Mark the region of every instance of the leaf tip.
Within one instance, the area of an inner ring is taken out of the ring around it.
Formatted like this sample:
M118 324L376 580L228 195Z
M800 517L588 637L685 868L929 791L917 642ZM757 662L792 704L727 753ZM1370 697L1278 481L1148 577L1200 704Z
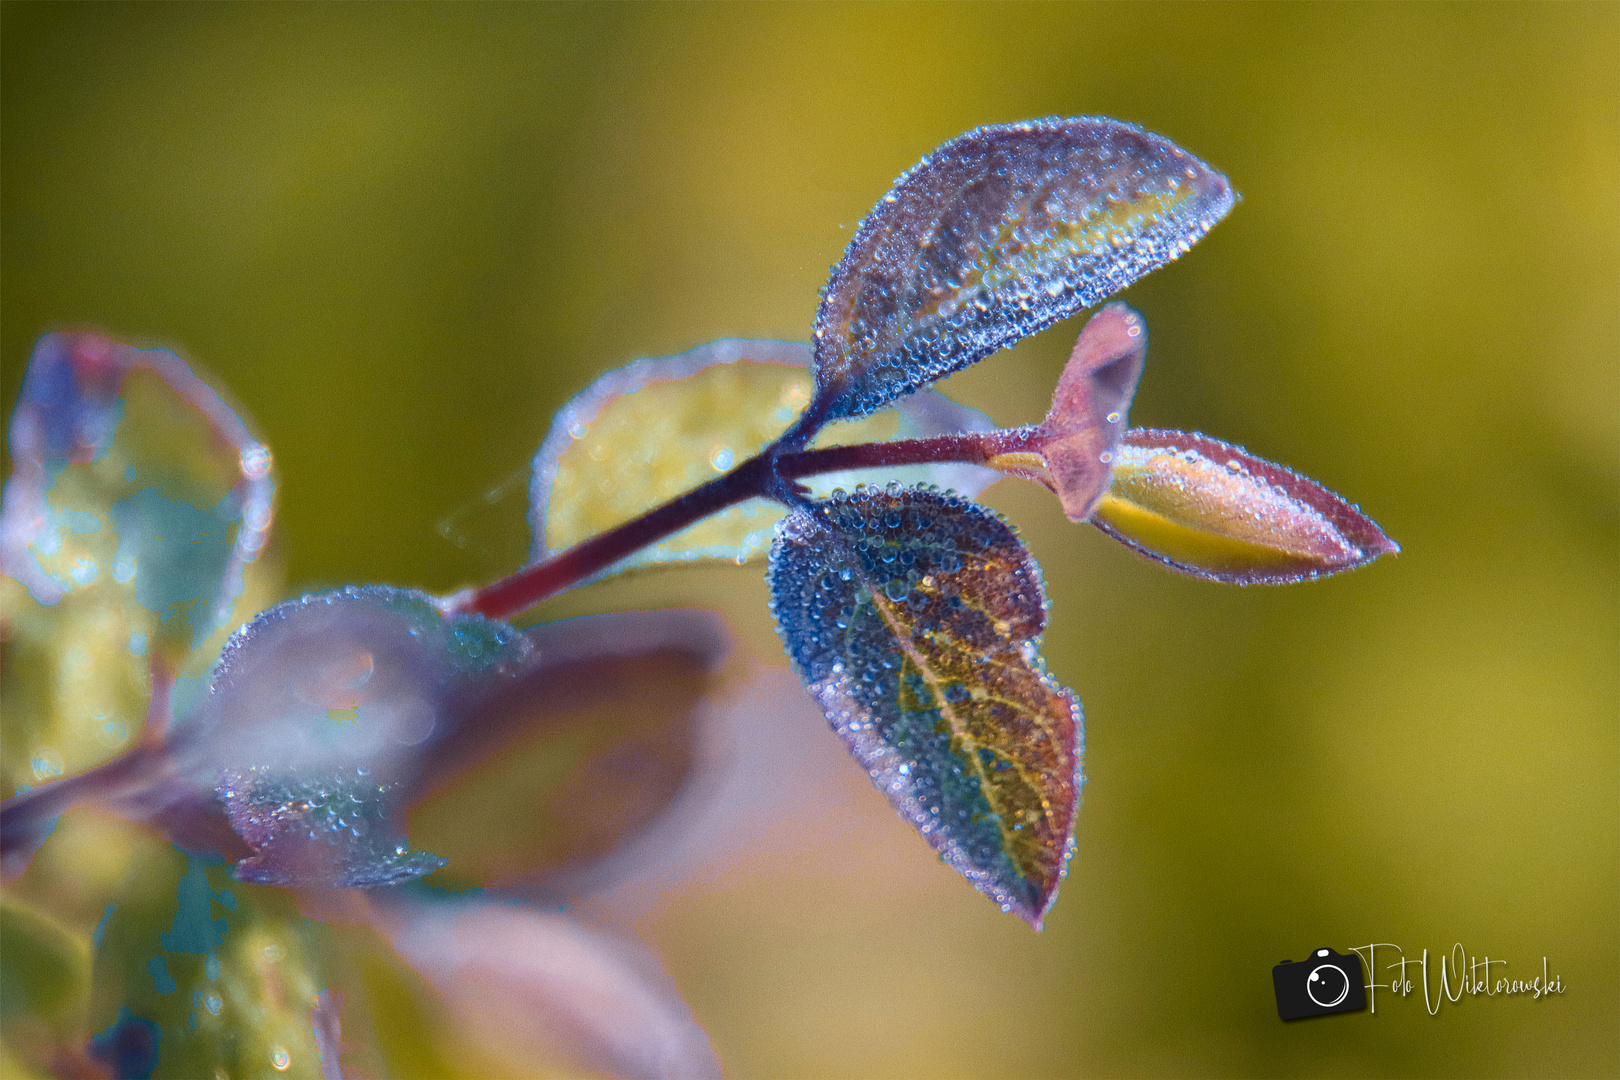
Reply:
M1126 437L1110 490L1098 504L1094 524L1142 554L1189 576L1235 584L1288 584L1341 573L1400 549L1372 520L1347 501L1313 481L1231 445L1199 434L1153 429L1133 429Z

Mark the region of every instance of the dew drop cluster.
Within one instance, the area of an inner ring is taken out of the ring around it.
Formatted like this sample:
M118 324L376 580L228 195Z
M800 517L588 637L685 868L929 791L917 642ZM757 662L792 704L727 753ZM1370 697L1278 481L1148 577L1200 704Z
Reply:
M827 417L862 416L909 390L924 386L1096 303L1185 252L1230 210L1236 198L1225 178L1169 141L1126 122L1080 117L980 128L942 146L897 181L892 193L864 220L825 289L815 328L815 372Z

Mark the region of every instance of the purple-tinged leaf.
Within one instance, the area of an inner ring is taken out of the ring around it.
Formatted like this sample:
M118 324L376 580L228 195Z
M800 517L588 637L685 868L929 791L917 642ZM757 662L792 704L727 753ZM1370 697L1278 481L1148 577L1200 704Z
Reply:
M1241 448L1198 434L1156 429L1133 429L1128 433L1113 466L1112 485L1091 518L1100 529L1146 556L1190 576L1238 584L1289 584L1351 569L1400 549L1359 509L1311 480L1252 455Z
M468 1038L475 1068L503 1075L560 1069L644 1080L696 1080L720 1077L720 1065L708 1039L654 957L624 941L588 930L560 915L477 899L430 905L400 902L377 906L375 923L403 959L425 978L460 1031Z
M806 437L823 420L864 415L909 390L927 385L1111 295L1186 251L1228 212L1236 199L1225 177L1167 140L1126 122L1090 117L1037 121L977 129L947 143L905 174L862 223L827 285L815 325L816 398L799 427Z
M1124 303L1112 303L1088 320L1060 377L1048 415L1039 426L987 433L985 443L991 468L1043 484L1057 494L1067 516L1074 521L1085 521L1108 489L1112 465L1126 431L1128 411L1145 358L1147 332L1141 317Z
M1058 382L1050 412L1043 424L1041 452L1066 515L1073 521L1084 521L1109 487L1111 469L1127 427L1128 410L1144 363L1147 340L1145 326L1139 315L1123 303L1113 303L1096 313L1084 328Z
M193 776L216 787L236 831L255 853L236 867L242 881L368 887L395 883L439 868L445 859L410 853L405 837L406 811L427 789L477 781L517 747L532 774L524 778L527 802L516 807L450 795L452 826L520 840L505 859L473 836L466 842L440 827L461 873L487 877L586 862L605 855L669 806L692 772L692 756L685 739L693 711L728 643L715 617L705 612L653 612L591 617L524 631L475 615L444 615L425 593L371 586L306 597L267 610L230 641L207 698L176 734L182 760Z
M600 882L605 860L657 821L697 782L703 741L701 729L717 669L728 653L731 641L718 614L688 609L596 615L546 624L524 631L533 646L529 660L477 699L476 712L449 737L436 741L406 819L414 842L447 856L458 881L482 884L522 881L542 891Z
M1039 928L1067 864L1080 784L1081 718L1073 696L1046 676L1036 647L1047 614L1037 566L1010 528L990 511L954 497L891 485L800 507L784 520L773 547L768 577L776 623L797 671L840 735L898 811L919 830L948 863L994 900Z

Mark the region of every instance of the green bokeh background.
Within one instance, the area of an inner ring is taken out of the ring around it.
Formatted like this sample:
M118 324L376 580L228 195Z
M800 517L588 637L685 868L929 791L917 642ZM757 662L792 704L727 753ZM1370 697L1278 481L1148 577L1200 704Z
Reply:
M1127 291L1154 335L1134 422L1203 430L1295 467L1362 504L1406 550L1350 576L1288 589L1231 589L1174 577L1061 516L1042 492L1003 485L992 493L1044 565L1052 600L1049 666L1087 702L1090 775L1073 872L1038 938L955 882L937 906L846 891L846 878L716 882L707 901L663 922L657 944L731 1071L740 1076L1591 1076L1620 1074L1620 742L1617 738L1617 416L1620 412L1620 8L1613 4L1373 5L6 5L0 80L1 400L9 413L33 338L71 324L182 349L242 403L278 460L283 552L295 588L371 580L445 590L507 570L526 548L522 493L483 498L521 470L557 407L601 369L724 336L806 337L820 286L862 214L921 153L975 125L1053 114L1110 114L1164 133L1227 173L1246 200L1190 256ZM1431 1016L1410 999L1364 1014L1284 1026L1272 1008L1269 967L1312 947L1376 941L1508 959L1509 974L1538 975L1543 955L1567 989L1554 999L1471 998ZM758 655L777 663L757 569L620 580L570 597L556 612L683 602L723 606ZM1077 326L1069 324L955 378L946 388L1009 423L1038 418ZM916 875L943 874L918 842Z

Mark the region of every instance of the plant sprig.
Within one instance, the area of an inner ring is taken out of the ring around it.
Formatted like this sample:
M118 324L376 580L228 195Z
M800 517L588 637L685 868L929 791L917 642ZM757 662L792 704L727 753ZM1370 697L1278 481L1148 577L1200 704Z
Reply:
M1047 610L1037 565L1009 526L969 499L991 479L1012 474L1052 489L1066 512L1181 573L1238 584L1295 582L1359 566L1396 548L1359 510L1312 482L1205 435L1128 428L1127 415L1147 350L1143 317L1119 302L1102 307L1083 328L1041 424L1004 430L928 388L939 379L1101 300L1186 251L1235 204L1227 179L1167 140L1120 121L1084 117L982 128L945 144L899 180L858 229L824 292L811 346L732 341L608 374L561 413L535 464L536 559L503 579L442 598L381 586L353 587L272 606L235 633L210 671L208 693L175 724L105 765L10 798L0 812L0 842L17 865L71 801L94 796L150 818L186 805L227 820L244 881L374 887L424 874L443 861L408 850L401 814L453 740L464 744L563 675L510 620L545 600L626 566L718 556L746 561L770 546L770 601L789 657L839 735L901 814L977 888L1039 928L1070 857L1084 731L1076 698L1047 675L1037 649ZM143 353L92 335L51 335L40 344L12 430L17 472L7 487L0 539L7 574L41 611L114 610L151 647L145 682L166 716L174 669L226 625L268 528L268 453L173 354ZM211 478L186 490L131 481L147 450L122 443L124 402L150 374L172 394L175 413L200 417ZM195 535L227 538L219 558L201 564L180 554L182 506L211 508ZM641 633L627 615L617 633L629 644ZM851 493L832 480L866 477Z

